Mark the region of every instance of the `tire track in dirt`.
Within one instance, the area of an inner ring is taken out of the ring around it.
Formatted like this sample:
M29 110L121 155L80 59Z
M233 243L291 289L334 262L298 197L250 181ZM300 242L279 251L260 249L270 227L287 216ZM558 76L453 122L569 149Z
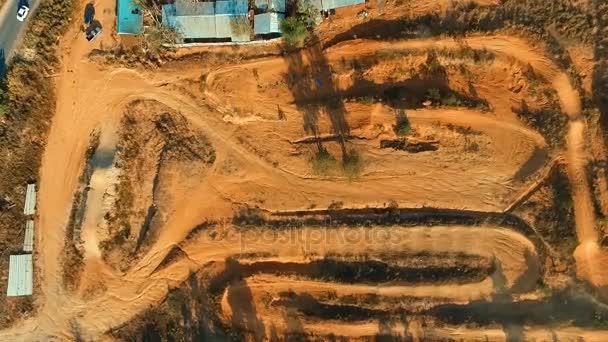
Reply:
M571 116L576 117L575 112L577 106L576 101L572 101L568 96L573 94L576 92L570 87L568 87L569 83L564 81L563 77L553 77L552 85L562 87L557 91L560 96L560 103L566 108L566 112L570 114ZM559 75L558 69L553 69L550 63L540 55L533 55L536 59L530 61L530 64L544 72L541 74L549 79L554 75ZM157 251L161 253L154 254L157 261L158 259L168 252L169 248L166 246ZM147 265L157 265L158 263L146 257L144 262L139 264L145 269ZM492 51L492 46L488 46L486 43L486 38L480 42L476 42L479 44L478 48L486 48ZM502 40L498 40L498 48L504 48L506 43ZM188 253L191 260L202 260L190 253ZM213 255L207 255L203 260L209 260L213 259ZM402 46L393 43L393 48L402 48ZM423 46L427 47L428 43L434 44L436 42L428 41ZM455 47L458 45L454 42L449 44ZM512 55L518 51L509 50ZM183 267L178 267L182 272L185 271ZM176 277L171 277L171 279L181 278L178 276ZM488 41L493 42L491 38ZM377 49L378 47L372 48L370 49ZM467 42L472 46L471 42ZM258 248L262 246L254 246ZM223 254L218 255L223 257Z
M518 60L524 64L528 64L541 76L552 85L557 92L561 109L571 120L567 141L568 145L567 161L570 181L572 185L576 217L577 232L580 242L597 241L598 237L595 228L595 217L585 169L584 135L585 125L580 119L581 107L580 96L571 83L566 73L544 56L543 51L538 48L532 47L525 41L519 38L500 36L471 36L457 41L452 39L417 39L386 42L381 41L359 40L343 42L329 48L324 52L329 61L338 63L343 58L351 58L373 54L379 51L396 51L410 49L448 48L453 49L460 48L464 42L473 49L483 49ZM229 67L210 74L207 79L208 84L212 84L219 75L233 71L244 66ZM273 58L254 62L261 67L265 64L274 62ZM211 92L206 90L207 94L217 101L217 97Z
M464 158L460 168L443 167L454 154L446 152L437 158L409 155L405 157L403 153L368 147L379 142L369 142L365 147L366 155L371 156L369 165L361 179L362 186L373 184L372 179L383 185L369 190L380 198L386 198L386 189L397 188L403 193L410 193L409 197L392 193L390 198L406 208L421 205L442 208L452 207L457 203L468 203L457 208L489 211L502 209L517 190L520 184L514 184L512 177L516 163L532 154L534 148L543 149L547 145L539 134L517 122L505 122L498 120L498 116L466 108L450 109L426 109L407 110L413 125L453 124L478 130L495 141L507 142L498 146L491 145L492 157L480 163L465 164L468 159ZM303 120L295 105L293 96L282 86L275 92L286 96L270 96L263 91L256 91L261 85L285 83L287 67L283 58L266 58L220 69L206 73L205 91L213 107L217 107L233 123L237 122L235 130L245 135L281 132L282 140L272 149L261 149L271 154L288 149L299 151L299 146L279 144L288 141L294 141L301 137L301 131L295 132L294 125L288 128L278 120L265 120L274 124L260 123L259 117L271 117L278 107L288 113L288 120ZM349 113L349 120L356 122L367 122L368 127L353 130L353 135L358 137L369 133L375 123L385 123L394 121L395 110L385 105L373 105L373 113L369 115L369 108L348 102L345 106ZM342 182L345 177L312 175L310 169L294 162L293 158L284 163L282 158L278 168L298 178L323 182L328 189L335 183ZM255 113L247 116L248 107L244 109L245 113L236 114L242 101L232 107L232 98L255 102ZM238 79L255 79L248 75L259 75L258 88L252 80L245 86L242 81L237 88L229 88ZM327 52L328 59L337 65L346 63L335 53ZM355 139L349 141L355 148L367 142ZM302 52L302 63L311 63L310 56ZM250 143L256 145L264 142L253 138ZM468 171L467 177L460 178L464 169ZM352 203L363 206L370 203ZM451 196L463 196L459 200ZM238 122L235 118L244 115ZM247 89L242 92L234 89ZM272 209L267 203L264 207Z
M495 227L438 226L434 227L394 227L382 230L378 239L364 240L365 232L373 228L305 228L301 230L301 239L292 239L292 232L285 231L283 235L275 235L276 240L271 240L261 234L241 235L232 233L221 238L214 238L206 233L181 248L187 254L188 258L170 265L143 279L124 278L108 285L108 293L88 303L99 310L82 312L82 328L92 335L102 334L108 329L122 324L126 317L131 317L143 309L162 300L170 287L177 286L190 274L207 262L223 262L226 258L251 253L267 253L275 257L263 259L284 262L305 262L310 260L310 255L334 254L338 255L374 253L390 251L467 253L497 259L502 275L479 283L461 287L456 286L443 288L430 286L423 290L440 296L449 291L462 291L448 295L455 298L470 298L471 294L488 295L517 286L522 292L536 285L539 269L535 246L524 236L508 229ZM361 238L354 244L351 239L357 235ZM319 243L320 236L324 242Z
M580 244L575 253L577 264L577 272L580 278L588 281L595 286L600 288L608 285L608 280L606 276L601 275L602 266L606 265L598 260L608 260L608 254L599 248L597 232L595 228L596 220L592 199L585 167L587 159L584 146L585 123L581 119L581 104L580 95L571 83L566 73L562 71L543 54L538 48L530 47L524 40L507 36L471 36L461 40L474 49L483 49L510 57L530 65L534 70L553 86L557 93L561 109L570 118L570 125L567 140L567 154L568 176L572 189L578 240ZM333 51L335 55L348 56L370 53L381 49L386 50L441 48L457 48L461 43L451 39L422 39L391 42L368 41L346 42L327 49Z
M471 341L511 341L513 336L507 327L501 329L489 328L477 329L451 325L435 326L418 317L411 315L391 318L390 313L391 305L384 307L388 310L385 317L377 319L372 318L347 321L338 319L320 319L295 314L296 308L282 309L283 296L302 298L306 300L322 298L321 302L330 305L343 296L353 296L374 294L389 297L410 294L406 291L391 294L392 288L352 285L295 280L279 277L258 275L235 283L229 286L222 297L221 304L224 322L229 322L257 336L269 337L286 331L297 334L302 332L316 336L338 336L355 339L376 338L383 336L399 337L416 341L442 341L446 340ZM588 330L577 328L545 328L533 326L519 329L518 335L525 341L605 341L608 337L608 332ZM233 303L242 298L244 302L261 303L251 308L245 309L234 307ZM237 317L249 317L246 321ZM365 307L374 307L373 302ZM253 326L252 321L258 323ZM424 294L425 297L433 294Z

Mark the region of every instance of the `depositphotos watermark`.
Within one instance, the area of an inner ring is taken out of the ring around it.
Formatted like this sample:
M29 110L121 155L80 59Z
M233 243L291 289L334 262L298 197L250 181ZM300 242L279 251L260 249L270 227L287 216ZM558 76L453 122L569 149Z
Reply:
M350 246L355 245L359 247L371 246L376 249L380 246L392 246L401 244L403 236L398 228L393 227L347 228L338 228L316 227L314 228L285 228L277 229L269 228L261 230L247 230L215 237L214 240L232 244L238 244L243 253L267 250L269 245L276 245L278 249L292 248L305 251L322 250L329 250L343 246Z

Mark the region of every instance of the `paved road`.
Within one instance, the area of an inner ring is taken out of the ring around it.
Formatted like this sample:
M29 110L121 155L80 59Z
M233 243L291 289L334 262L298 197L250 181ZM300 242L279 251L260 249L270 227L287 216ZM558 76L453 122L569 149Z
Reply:
M0 11L0 67L3 71L4 66L12 56L17 45L24 33L25 33L26 27L33 15L38 5L40 0L6 0L6 2ZM20 1L26 1L29 3L30 11L25 21L23 22L18 21L16 17Z

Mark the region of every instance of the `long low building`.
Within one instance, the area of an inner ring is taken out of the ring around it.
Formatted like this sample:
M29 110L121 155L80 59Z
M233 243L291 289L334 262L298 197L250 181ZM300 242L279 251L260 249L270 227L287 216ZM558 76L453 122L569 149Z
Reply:
M273 12L264 13L255 15L254 20L254 31L256 35L273 35L271 34L280 35L282 32L280 27L281 21L285 20L285 14Z
M25 233L24 238L23 251L28 252L32 252L33 250L34 236L34 221L30 219L26 221Z
M33 273L32 254L22 254L20 255L11 255L9 265L9 273L7 291L7 297L32 295L33 291Z
M34 215L35 213L36 199L36 185L34 184L27 184L25 201L24 206L24 215Z
M185 0L178 0L173 4L167 4L162 6L162 19L165 26L173 28L180 34L181 38L187 41L230 41L235 42L250 41L251 33L248 16L248 4L247 0L235 0L208 2L192 2Z

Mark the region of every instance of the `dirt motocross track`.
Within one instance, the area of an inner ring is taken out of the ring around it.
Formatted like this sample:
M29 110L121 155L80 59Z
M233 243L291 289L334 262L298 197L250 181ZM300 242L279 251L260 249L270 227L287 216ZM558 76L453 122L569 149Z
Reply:
M319 45L282 57L268 57L230 64L185 58L153 70L127 69L89 59L90 47L75 25L63 39L62 72L56 83L58 102L40 172L36 272L40 290L37 313L0 332L1 341L112 340L115 332L152 307L162 304L171 289L179 287L195 273L216 268L213 311L216 325L230 328L251 340L280 340L292 335L362 339L388 335L411 340L506 341L518 335L522 340L607 341L608 332L585 325L554 324L543 319L553 314L554 298L540 287L556 276L557 254L530 223L510 213L552 173L551 158L563 160L572 197L577 245L572 255L576 268L570 283L581 281L601 299L606 300L608 252L599 245L594 205L587 172L586 121L581 114L581 98L566 72L525 39L505 35L474 35L459 39L347 40L322 50ZM523 100L532 109L544 108L552 97L533 90L525 76L531 70L554 98L567 122L563 148L551 149L545 137L517 118ZM75 191L88 188L78 235L73 242L83 255L79 269L65 271L63 262ZM422 68L432 51L437 51L442 77L426 77ZM465 48L493 55L482 63L447 53ZM411 130L403 140L395 134L396 116L404 108ZM519 328L515 334L505 312L524 312L530 309L530 319L512 319ZM607 310L587 293L574 299L594 303L589 315ZM86 156L95 135L101 136L92 159ZM448 104L427 94L429 89L453 99ZM381 148L385 141L397 141L403 148ZM477 310L490 313L489 321L476 318ZM96 45L114 43L109 35ZM559 322L576 321L575 313ZM430 11L422 4L411 11Z

